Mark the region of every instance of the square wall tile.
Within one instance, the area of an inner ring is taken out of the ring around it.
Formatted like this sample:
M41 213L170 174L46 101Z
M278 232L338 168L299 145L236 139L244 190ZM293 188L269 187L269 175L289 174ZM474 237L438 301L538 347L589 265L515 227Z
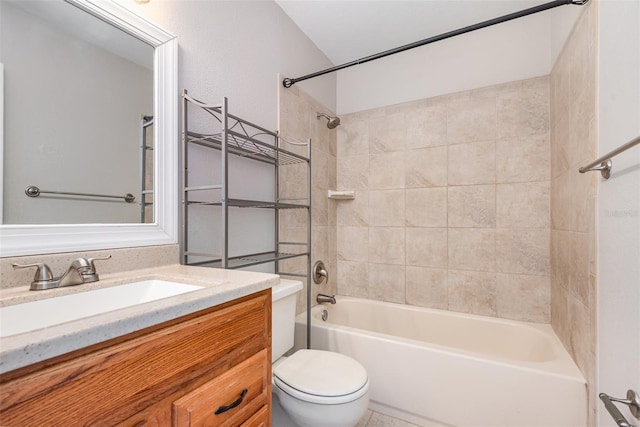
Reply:
M448 146L448 186L490 184L495 183L496 172L495 141L482 142L453 145Z
M568 304L568 294L566 289L558 284L556 282L552 274L551 279L551 295L550 299L551 309L551 325L554 331L563 343L569 342L569 333Z
M311 191L312 199L311 209L312 211L312 225L324 226L328 225L328 204L327 189L321 189L313 187Z
M312 165L311 169L312 173L312 186L314 187L328 189L329 187L329 165L330 159L335 160L332 156L318 149L312 149Z
M448 264L450 269L492 272L496 272L496 244L495 229L455 228L448 228Z
M454 96L447 104L447 138L448 144L457 144L481 141L492 140L496 138L496 101L495 97L464 97Z
M365 155L369 155L369 135L368 120L354 120L352 115L346 115L341 117L341 121L342 125L337 128L337 154L338 158Z
M312 251L311 249L312 257L311 255L312 260L324 260L325 264L329 264L332 260L329 256L329 231L330 227L326 226L317 226L312 228Z
M541 228L548 229L550 222L550 181L544 181L542 182L537 182L510 184L498 184L496 201L497 205L497 227L502 228Z
M283 210L279 211L279 220L283 227L294 227L294 228L307 226L307 214L306 210L300 209L292 209L290 210Z
M447 239L447 228L427 228L405 227L406 266L421 266L430 267L447 268L448 262Z
M338 226L365 226L369 225L369 192L365 191L355 191L355 198L351 200L345 200L333 201L336 209L336 220Z
M387 153L371 155L369 161L369 177L368 181L370 189L402 189L405 185L405 159L404 152L393 152Z
M496 183L502 183L528 182L539 181L548 181L550 178L550 143L548 134L520 137L516 137L501 139L496 142Z
M447 185L447 146L407 150L405 153L405 187L410 188L433 187L441 187Z
M469 271L459 271L450 269L448 273L448 301L450 310L483 315L496 316L496 273Z
M392 264L405 266L405 229L402 227L369 227L369 263Z
M369 191L369 222L371 226L403 226L405 221L405 192L402 190L387 190L383 191Z
M339 157L337 160L337 183L339 188L351 190L368 190L369 186L369 155L364 155L360 156Z
M338 247L337 254L337 259L347 261L359 261L368 262L369 232L368 227L338 227L337 234L337 243Z
M497 304L496 302L497 315L502 318L525 321L543 323L550 323L550 280L549 276L535 276L504 274L499 273L497 275Z
M406 221L405 225L409 227L446 227L447 223L447 188L442 187L432 188L408 189L405 191Z
M304 140L309 137L310 133L309 122L308 118L312 113L309 105L301 100L298 92L294 91L280 90L279 93L279 130L282 135L299 140Z
M338 294L348 296L363 298L368 298L368 263L364 262L355 262L338 260L337 265L337 286Z
M477 185L475 186L460 186L448 188L448 226L453 227L494 228L496 224L496 189L495 185Z
M448 293L447 270L421 267L406 267L406 300L407 304L438 309L448 309Z
M437 102L429 105L420 105L406 111L405 114L407 130L407 141L406 148L409 150L427 147L439 146L447 144L447 111L445 102Z
M383 118L374 117L369 120L369 150L370 154L374 154L386 152L404 151L406 146L406 140L407 130L404 113L400 112L394 114L390 114Z
M550 231L546 229L534 230L511 230L499 229L496 234L496 261L497 271L503 273L507 273L545 276L550 274Z
M369 275L368 294L371 299L382 301L398 303L405 303L405 267L400 265L378 264L369 263Z
M285 165L280 168L279 185L279 195L283 198L293 198L306 197L308 190L308 178L306 164L300 164Z
M552 115L551 124L551 132L550 137L553 142L550 146L551 177L555 178L568 170L571 166L569 162L569 152L571 149L570 144L572 140L570 138L569 115L569 110L556 112Z
M523 90L511 92L497 97L497 125L499 137L507 137L533 135L547 133L549 130L549 81L547 76L542 78L527 80L523 86Z

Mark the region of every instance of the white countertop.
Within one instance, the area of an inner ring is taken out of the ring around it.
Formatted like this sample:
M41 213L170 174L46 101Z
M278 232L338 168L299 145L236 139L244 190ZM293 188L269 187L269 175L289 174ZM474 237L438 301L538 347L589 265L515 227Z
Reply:
M125 308L69 322L46 328L5 337L0 339L0 374L139 330L270 288L279 282L279 276L272 274L179 265L176 264L158 268L138 270L101 276L98 282L42 291L30 291L28 286L4 289L0 290L0 307L107 287L136 281L152 279L171 281L203 286L203 289Z

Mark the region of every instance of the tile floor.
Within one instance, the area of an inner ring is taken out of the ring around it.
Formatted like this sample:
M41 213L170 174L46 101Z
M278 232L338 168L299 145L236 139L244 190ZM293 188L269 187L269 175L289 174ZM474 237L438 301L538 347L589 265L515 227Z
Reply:
M379 413L369 410L362 419L357 425L356 427L419 427L414 424L395 418Z
M355 427L417 427L417 426L408 422L398 419L390 417L386 415L369 410ZM289 419L280 406L276 398L273 398L273 410L272 423L273 427L296 427Z

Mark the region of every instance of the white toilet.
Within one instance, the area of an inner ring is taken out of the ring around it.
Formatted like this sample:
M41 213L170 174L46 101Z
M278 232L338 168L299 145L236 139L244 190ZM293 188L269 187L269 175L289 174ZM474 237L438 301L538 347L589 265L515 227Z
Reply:
M272 288L272 348L273 392L283 409L294 423L301 427L353 427L358 423L369 407L369 383L367 373L362 365L350 357L334 352L307 349L299 350L290 356L281 357L293 347L296 311L296 295L303 287L302 282L282 279L280 284Z

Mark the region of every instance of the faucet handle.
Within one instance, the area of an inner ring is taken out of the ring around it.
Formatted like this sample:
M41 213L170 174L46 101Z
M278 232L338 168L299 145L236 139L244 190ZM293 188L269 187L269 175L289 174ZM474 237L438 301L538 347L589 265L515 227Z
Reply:
M100 279L97 274L96 269L95 261L102 261L106 260L111 259L111 255L106 255L108 256L90 258L87 260L90 268L86 275L84 272L82 275L84 278L85 283L92 282L96 282Z
M312 277L315 284L321 284L325 279L328 283L329 276L328 272L323 261L316 261L313 267L312 272Z
M110 255L106 255L108 256L100 257L96 257L87 259L87 261L90 265L91 268L94 273L95 271L95 266L94 261L99 260L107 260L111 259L112 256Z
M99 260L106 260L111 258L111 255L105 257L83 258L77 258L72 262L71 267L76 269L82 276L84 283L89 283L94 282L99 280L99 276L96 272L94 261Z
M80 257L72 261L71 266L72 267L79 271L81 274L90 273L91 267L91 265L87 259L85 258Z
M40 283L49 282L53 280L53 275L50 268L47 264L43 263L22 264L12 263L13 268L22 268L37 267L32 284Z

